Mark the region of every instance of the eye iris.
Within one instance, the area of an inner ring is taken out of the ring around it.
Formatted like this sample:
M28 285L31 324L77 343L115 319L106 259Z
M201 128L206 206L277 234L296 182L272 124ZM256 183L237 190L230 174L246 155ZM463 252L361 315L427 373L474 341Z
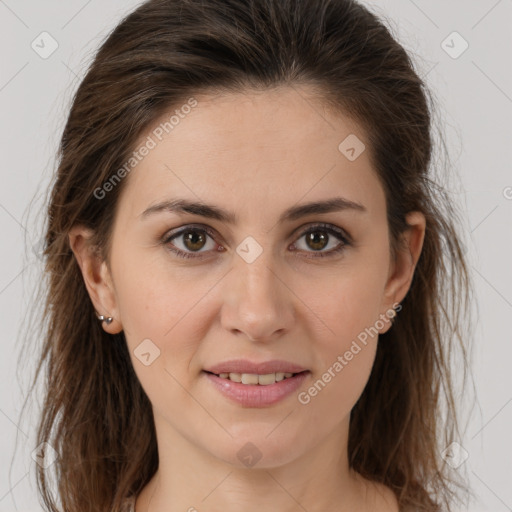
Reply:
M204 245L206 238L201 232L195 231L189 231L184 234L184 243L187 248L192 251L201 249ZM199 243L200 247L194 246ZM191 247L190 242L192 245Z
M311 232L307 234L306 239L309 247L315 250L319 250L324 248L327 244L328 240L328 236L325 232L319 231L314 231L316 232Z

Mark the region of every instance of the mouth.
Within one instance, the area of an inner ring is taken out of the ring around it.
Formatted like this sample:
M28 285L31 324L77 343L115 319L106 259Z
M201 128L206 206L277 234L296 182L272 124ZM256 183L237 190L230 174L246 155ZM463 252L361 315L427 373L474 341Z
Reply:
M262 408L269 407L282 401L296 393L299 389L311 375L311 371L300 366L283 360L275 360L258 363L240 359L225 362L202 370L207 382L218 392L229 401L245 408Z
M222 362L204 368L204 372L212 373L223 378L233 375L237 378L236 375L263 376L276 374L278 381L290 377L289 373L293 375L307 370L306 368L297 364L283 360L270 360L259 362L253 361L246 359L234 359ZM251 380L254 381L254 376Z
M294 373L292 372L278 372L262 374L229 372L216 373L208 371L204 372L220 378L245 385L249 385L268 386L296 376L308 372L308 370Z

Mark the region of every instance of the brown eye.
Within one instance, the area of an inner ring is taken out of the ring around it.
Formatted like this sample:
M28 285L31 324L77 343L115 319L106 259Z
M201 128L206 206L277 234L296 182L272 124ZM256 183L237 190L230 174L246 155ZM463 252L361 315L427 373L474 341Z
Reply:
M197 251L204 247L206 241L206 237L203 233L196 230L191 231L187 231L182 233L183 237L183 243L186 248L191 251Z
M205 256L205 253L215 249L217 245L213 239L214 233L204 228L187 227L176 232L171 233L164 237L163 242L169 249L180 257L189 258L199 258Z
M311 227L302 234L292 246L294 250L297 249L305 253L307 257L321 257L334 256L344 250L347 246L351 245L349 237L341 229L329 224L319 224Z
M313 231L315 232L310 232L306 234L306 243L311 249L316 250L321 250L325 248L328 243L329 239L329 235L324 232L320 231Z

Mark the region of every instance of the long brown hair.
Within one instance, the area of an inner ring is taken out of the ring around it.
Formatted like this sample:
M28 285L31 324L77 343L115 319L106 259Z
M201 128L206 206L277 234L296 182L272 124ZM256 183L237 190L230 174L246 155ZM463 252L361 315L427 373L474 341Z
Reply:
M423 248L409 292L391 330L381 336L371 377L351 414L348 454L351 467L368 479L388 485L397 495L401 510L429 511L450 510L464 486L439 453L459 436L452 368L455 353L465 382L469 350L465 332L471 285L462 242L456 226L457 216L445 189L433 177L433 97L415 71L409 55L377 16L353 0L149 0L124 19L105 40L76 92L60 144L58 166L49 201L45 234L44 335L33 383L44 372L45 399L38 429L38 443L48 442L59 456L49 468L37 467L37 483L47 511L118 511L123 498L140 492L158 468L158 454L151 405L133 370L124 334L108 335L100 326L69 244L68 233L78 223L94 230L94 245L107 262L112 223L123 180L99 200L96 192L128 161L137 141L158 117L200 91L234 91L311 84L325 104L358 121L367 133L373 166L385 190L392 252L397 249L408 211L419 210L426 216L427 225ZM51 490L52 475L56 482L56 496Z

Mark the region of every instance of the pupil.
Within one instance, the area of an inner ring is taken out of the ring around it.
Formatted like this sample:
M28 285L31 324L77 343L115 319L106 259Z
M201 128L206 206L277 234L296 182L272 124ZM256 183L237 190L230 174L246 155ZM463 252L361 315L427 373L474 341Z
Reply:
M308 245L313 249L318 250L323 249L326 245L328 240L328 236L323 232L316 231L318 232L312 232L308 234Z

